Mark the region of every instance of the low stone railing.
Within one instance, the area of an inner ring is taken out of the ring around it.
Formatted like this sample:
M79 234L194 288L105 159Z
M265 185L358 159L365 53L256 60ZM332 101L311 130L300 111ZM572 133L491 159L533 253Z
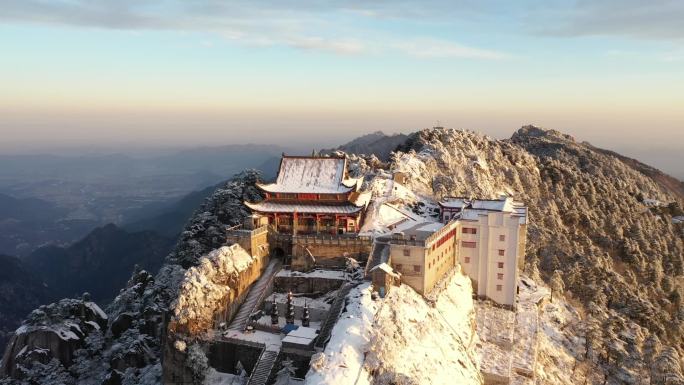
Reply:
M238 225L229 228L226 230L227 236L256 236L265 233L269 231L269 225L264 225L255 229L244 229L242 225Z

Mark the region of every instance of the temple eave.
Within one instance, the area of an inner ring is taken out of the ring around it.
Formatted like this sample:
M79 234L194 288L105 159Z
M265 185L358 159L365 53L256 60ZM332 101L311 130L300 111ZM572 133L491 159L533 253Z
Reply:
M333 205L318 205L294 204L267 202L268 203L260 202L256 203L248 202L244 202L246 206L252 210L260 213L279 214L291 214L295 213L300 214L338 215L355 215L361 212L362 207L351 205L345 205L341 206Z
M264 192L274 194L280 193L283 194L346 194L353 191L354 187L350 187L343 185L336 189L320 189L312 188L314 189L294 188L286 187L275 183L267 184L256 183L257 188L258 188Z

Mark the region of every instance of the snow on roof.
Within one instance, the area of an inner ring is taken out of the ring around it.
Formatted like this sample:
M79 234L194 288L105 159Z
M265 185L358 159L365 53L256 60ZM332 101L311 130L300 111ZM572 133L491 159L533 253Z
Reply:
M499 199L471 199L460 197L449 197L439 203L440 206L450 208L469 208L483 210L507 212L513 212L516 208L523 207L521 203L513 201L512 197L503 197Z
M316 338L318 334L316 330L316 329L308 327L300 326L298 328L288 333L287 336L290 337L305 338L312 339Z
M318 269L308 272L302 272L291 270L284 269L276 273L276 277L296 277L317 278L321 278L339 280L346 280L346 275L344 271L334 270Z
M479 215L486 215L490 212L499 212L510 213L514 216L520 217L520 223L527 223L527 208L523 203L514 201L511 197L506 196L499 199L471 199L460 197L449 197L438 204L443 208L458 208L463 210L462 218L468 220L476 220Z
M446 198L448 199L442 202L438 202L439 205L446 208L462 208L470 203L469 202L469 201L463 198Z
M475 209L479 209L497 211L511 211L510 205L508 199L504 200L473 200L471 203L471 207Z
M434 232L438 230L443 227L444 227L444 224L440 222L430 222L418 228L417 229L417 230L422 231Z
M379 269L390 275L394 277L399 278L399 274L396 273L388 264L384 262L374 267L370 270L371 272Z
M294 157L282 156L279 172L275 183L259 185L264 191L275 193L322 193L333 194L350 192L357 184L357 180L345 179L346 158L328 157Z
M444 226L444 224L440 222L419 222L408 228L397 229L393 234L401 234L401 242L406 239L420 241L424 241ZM393 238L388 241L393 244L395 240Z
M259 212L280 213L294 213L292 212L303 213L330 214L353 214L358 212L363 208L352 205L333 205L311 204L292 204L267 201L256 203L245 202L245 205L251 209Z

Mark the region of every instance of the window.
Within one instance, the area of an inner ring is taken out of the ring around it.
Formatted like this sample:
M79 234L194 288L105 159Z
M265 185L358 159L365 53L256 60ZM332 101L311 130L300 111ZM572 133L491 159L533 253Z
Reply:
M496 285L496 291L502 291L502 285Z
M410 249L406 248L404 249L403 250L403 255L406 256L410 256Z
M465 234L477 234L477 230L478 229L474 228L463 227L462 229L462 233Z
M497 275L497 279L499 280L503 280L504 274L502 273L498 273Z
M397 271L401 272L402 268L402 264L395 264L394 267Z
M466 263L470 263L470 257L464 257L465 264Z
M500 234L502 235L499 235L499 241L503 241L501 242L505 241L505 237L506 238L504 234Z
M474 242L462 241L462 247L467 248L476 248L476 242Z
M413 268L415 273L420 273L421 271L421 266L419 265L414 265Z
M498 255L500 256L504 256L505 252L505 250L503 249L499 249L498 251Z
M504 267L504 262L498 262L498 268L503 269Z

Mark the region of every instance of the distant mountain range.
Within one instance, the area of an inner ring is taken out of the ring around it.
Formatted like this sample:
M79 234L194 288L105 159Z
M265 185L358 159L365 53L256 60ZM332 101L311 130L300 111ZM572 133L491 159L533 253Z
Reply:
M37 248L48 244L65 245L79 240L95 227L111 223L128 226L133 230L153 229L168 237L178 232L193 209L210 191L218 183L247 168L260 168L266 178L274 177L283 148L269 145L230 145L185 150L170 154L145 157L116 154L110 155L61 156L47 155L0 155L0 253L24 257Z
M89 292L94 300L107 303L115 296L119 288L125 284L136 264L142 269L157 271L164 257L175 243L175 237L164 237L152 231L128 232L112 224L94 230L81 240L67 247L50 246L39 248L23 259L22 263L46 284L50 291L50 296L54 298L69 297L78 297L85 291Z
M93 299L101 303L109 303L127 281L135 267L155 272L159 269L165 256L169 253L175 243L175 237L166 237L150 231L129 232L111 224L94 230L81 240L67 247L47 246L38 249L22 259L0 254L0 346L4 346L6 334L13 332L25 316L33 309L64 297L80 297L83 292L89 292Z
M375 155L381 160L385 161L389 160L391 152L396 150L398 146L402 144L407 140L408 136L403 134L388 135L380 131L378 131L359 137L334 149L326 150L322 152L329 153L337 150L352 154L358 154Z
M52 300L48 295L48 290L41 280L34 275L18 258L0 254L0 346L4 347L7 341L8 336L12 334L21 321L33 309Z
M22 256L29 253L37 247L46 244L52 244L63 245L81 238L93 228L99 224L95 221L91 220L68 219L69 210L47 201L36 198L28 198L20 199L0 193L0 253Z

